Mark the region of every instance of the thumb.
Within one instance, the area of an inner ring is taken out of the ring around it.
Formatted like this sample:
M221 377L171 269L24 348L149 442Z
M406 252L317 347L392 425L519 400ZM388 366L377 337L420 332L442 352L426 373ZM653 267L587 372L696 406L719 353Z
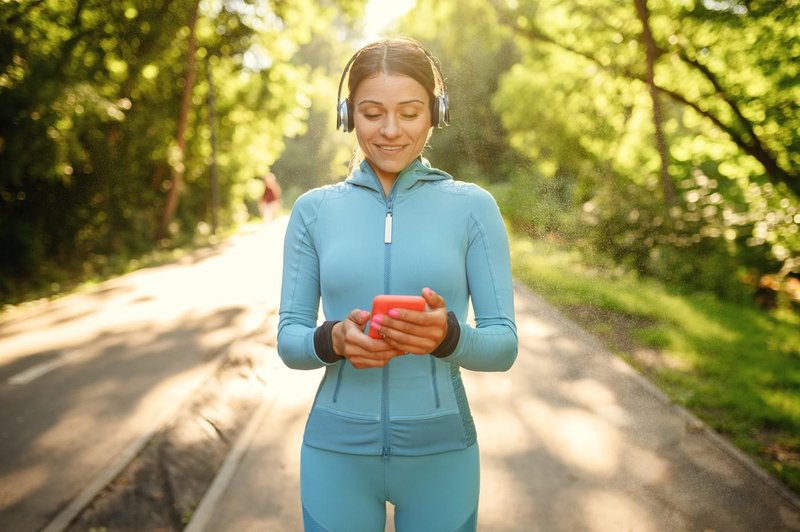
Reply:
M359 309L353 309L350 313L347 318L360 326L364 326L365 325L370 314L367 311Z
M445 308L446 304L442 296L437 293L429 288L427 287L422 289L422 296L425 300L429 308L432 309Z

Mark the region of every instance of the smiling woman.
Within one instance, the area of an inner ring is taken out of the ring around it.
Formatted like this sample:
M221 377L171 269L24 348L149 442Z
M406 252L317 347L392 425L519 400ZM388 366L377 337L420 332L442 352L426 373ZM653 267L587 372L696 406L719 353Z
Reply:
M421 157L432 130L449 124L449 102L439 63L416 41L406 38L390 38L371 42L358 50L344 68L338 94L337 125L344 133L354 132L359 146L346 181L309 191L296 201L286 233L278 344L279 354L288 367L300 369L326 368L306 425L301 453L301 496L306 530L367 531L384 530L387 502L395 506L395 529L399 532L422 530L476 530L480 474L477 437L459 368L477 371L506 371L516 359L517 341L507 236L497 205L487 191L473 184L459 182ZM366 310L380 294L422 296L424 309L391 308L372 314ZM326 321L317 324L321 298ZM471 302L476 325L467 320Z
M422 85L408 76L383 74L366 79L360 83L353 98L354 102L356 135L361 149L380 180L387 197L398 174L405 168L422 152L431 131L430 98Z

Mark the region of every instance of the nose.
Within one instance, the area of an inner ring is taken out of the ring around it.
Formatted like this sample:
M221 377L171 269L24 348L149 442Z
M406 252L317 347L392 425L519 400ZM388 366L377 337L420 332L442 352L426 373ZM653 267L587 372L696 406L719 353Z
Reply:
M398 122L396 118L391 114L387 114L381 129L381 134L386 137L395 137L400 134L400 130Z

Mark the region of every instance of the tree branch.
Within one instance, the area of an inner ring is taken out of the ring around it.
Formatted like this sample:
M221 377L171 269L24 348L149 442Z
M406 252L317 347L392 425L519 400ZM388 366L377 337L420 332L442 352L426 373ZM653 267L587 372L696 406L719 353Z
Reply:
M696 69L710 82L715 91L716 95L722 99L731 109L748 136L748 144L756 152L764 154L764 156L774 159L774 156L767 150L754 130L752 122L745 117L737 104L728 95L722 86L717 76L712 72L708 66L701 63L695 58L689 57L685 49L681 48L678 51L678 56L684 61ZM766 168L767 166L764 162L759 159Z
M673 90L654 84L656 89L677 102L689 107L724 131L741 150L753 157L764 167L768 179L775 184L782 183L790 189L795 195L800 196L800 176L795 175L780 166L775 157L767 151L756 135L750 133L751 127L736 106L732 107L738 119L747 125L744 127L751 139L746 139L733 127L725 123L715 115L695 102L690 101L683 95ZM590 53L578 49L572 46L559 42L536 27L522 28L505 8L498 6L497 0L491 0L490 3L496 10L499 22L503 24L519 35L528 39L541 41L581 57L610 73L647 84L646 76L627 69L612 65L606 65ZM725 94L715 76L706 68L710 80L721 96ZM705 68L698 62L694 68ZM729 98L722 98L730 105Z

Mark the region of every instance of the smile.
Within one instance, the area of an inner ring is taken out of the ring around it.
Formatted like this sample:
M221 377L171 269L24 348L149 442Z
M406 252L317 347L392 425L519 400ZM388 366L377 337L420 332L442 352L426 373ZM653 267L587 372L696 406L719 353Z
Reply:
M397 152L403 149L403 146L390 146L380 145L378 146L382 151L387 152Z

